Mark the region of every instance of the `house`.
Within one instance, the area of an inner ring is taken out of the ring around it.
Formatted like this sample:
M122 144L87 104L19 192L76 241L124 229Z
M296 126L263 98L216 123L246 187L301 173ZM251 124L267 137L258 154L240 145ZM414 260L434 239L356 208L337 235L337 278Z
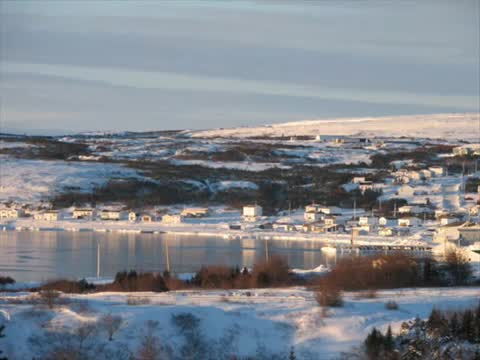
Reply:
M360 226L367 225L375 226L379 224L379 220L377 217L371 216L360 216L359 219L358 223Z
M358 184L362 183L366 181L365 177L355 177L352 179L352 183L357 184Z
M254 204L256 205L247 205L243 207L243 218L247 221L255 221L258 217L262 216L263 210L261 206Z
M420 219L419 219L415 217L406 217L402 218L399 218L398 221L398 226L403 227L415 227L420 225Z
M329 216L325 216L323 221L324 225L330 226L335 225L336 225L336 216L328 215Z
M307 222L315 222L320 220L322 216L322 214L318 212L314 211L309 211L304 213L304 220Z
M477 242L480 242L480 224L466 223L458 228L459 233L462 240L465 244L466 245L471 245Z
M420 172L412 170L407 173L407 175L411 181L417 181L421 180L421 176Z
M414 196L414 188L408 185L402 185L396 193L396 195L400 198L406 198Z
M444 171L443 167L437 166L431 166L433 167L429 167L428 169L434 177L435 176L443 176L444 172Z
M130 211L128 214L128 220L131 222L135 222L137 218L137 214L133 211Z
M101 221L102 220L111 220L116 221L120 220L121 215L121 211L119 210L102 210L100 214Z
M198 208L186 208L182 210L181 215L184 217L204 217L209 215L209 210L208 208L200 207Z
M143 213L145 214L141 214L140 217L141 222L146 223L151 223L152 221L152 216L149 214Z
M73 210L72 217L75 219L92 219L94 215L94 210L90 208L77 208Z
M460 217L453 215L444 215L440 217L439 216L440 225L444 226L462 222L462 220Z
M21 212L22 211L12 208L0 208L0 219L16 219L20 216Z
M59 212L55 210L48 210L46 211L34 214L34 218L35 220L46 221L55 221L59 220Z
M393 229L389 227L382 227L380 228L379 229L378 234L381 236L393 236Z
M424 169L419 171L420 177L423 180L427 180L431 179L432 175L432 172L428 170Z
M182 223L184 219L183 215L175 214L173 215L167 214L162 216L162 223L167 224L178 224Z
M405 206L402 206L398 208L398 212L401 214L407 214L412 212L413 206L407 205L403 205Z
M454 156L459 156L476 155L480 154L480 144L468 144L463 146L455 147L453 148L453 152Z
M380 224L378 225L383 227L390 226L394 226L398 223L398 219L396 218L388 217L380 217L378 223Z
M359 189L362 194L366 192L368 190L374 190L374 186L373 182L369 181L366 181L358 183Z

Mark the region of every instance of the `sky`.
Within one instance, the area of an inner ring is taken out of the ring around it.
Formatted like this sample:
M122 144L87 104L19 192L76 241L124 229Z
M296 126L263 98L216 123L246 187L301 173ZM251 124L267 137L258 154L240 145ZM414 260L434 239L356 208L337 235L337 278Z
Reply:
M132 130L199 129L266 124L307 119L480 111L480 1L345 1L187 1L14 1L0 0L0 130L31 133Z

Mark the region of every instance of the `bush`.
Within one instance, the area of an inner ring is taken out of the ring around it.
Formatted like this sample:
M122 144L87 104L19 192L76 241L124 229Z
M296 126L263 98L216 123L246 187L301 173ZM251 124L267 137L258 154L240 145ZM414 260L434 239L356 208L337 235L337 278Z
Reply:
M116 274L113 284L106 284L97 287L104 291L126 291L130 292L139 291L146 291L161 292L168 291L168 289L164 279L160 274L152 273L138 273L134 270L127 272L120 272Z
M315 298L317 302L320 306L327 307L343 307L343 300L342 291L337 287L328 286L323 286L319 291L315 293Z
M398 310L399 306L398 305L395 301L392 300L385 303L385 308L388 310Z
M397 254L366 256L351 258L347 258L340 260L330 273L319 279L317 285L331 287L337 287L344 290L351 290L378 289L433 285L439 285L439 277L436 273L437 269L433 260L429 259L419 259L412 256L401 253L395 253Z
M90 283L83 279L79 281L75 281L63 279L59 279L57 280L53 280L48 282L41 286L41 290L52 290L59 291L65 293L82 293L90 291L95 290L95 285Z
M40 300L45 304L51 309L54 307L55 303L58 299L60 296L60 292L57 291L52 289L46 289L39 292Z
M259 287L282 286L289 284L291 279L288 264L284 259L278 256L273 256L267 261L258 263L254 265L252 272L252 279L254 287Z
M458 249L450 249L446 255L445 261L445 265L444 269L448 276L450 281L455 285L462 285L468 282L472 274L472 270L467 256L462 250Z
M113 315L109 313L109 314L104 315L100 320L100 324L103 329L107 332L108 336L108 340L111 341L113 340L113 336L120 328L123 322L123 321L122 317L117 315Z
M128 306L129 305L133 306L140 305L145 305L150 304L150 299L146 297L140 297L129 295L128 294L126 302Z

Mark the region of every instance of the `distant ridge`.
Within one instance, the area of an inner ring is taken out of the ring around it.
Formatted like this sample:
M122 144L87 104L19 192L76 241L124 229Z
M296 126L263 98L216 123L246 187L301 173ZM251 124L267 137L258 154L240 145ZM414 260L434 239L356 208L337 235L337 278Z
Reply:
M328 135L342 135L412 137L443 139L453 139L480 142L480 113L455 113L453 114L410 115L375 117L344 118L315 120L307 120L252 127L229 128L212 130L192 131L188 134L193 137L233 137L244 138L261 136L266 137Z

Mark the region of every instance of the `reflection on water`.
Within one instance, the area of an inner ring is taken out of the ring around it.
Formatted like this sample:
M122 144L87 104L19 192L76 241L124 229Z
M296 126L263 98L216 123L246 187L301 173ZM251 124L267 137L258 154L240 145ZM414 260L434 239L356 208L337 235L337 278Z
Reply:
M327 257L320 249L323 244L318 242L311 242L280 240L256 240L252 239L232 240L211 237L181 236L169 234L139 234L80 232L60 232L50 231L40 232L8 231L0 233L0 275L8 275L19 281L36 281L62 277L68 278L94 277L99 275L104 277L112 276L118 271L132 269L143 271L164 271L167 266L167 252L171 272L177 273L194 272L203 265L216 264L251 267L254 263L273 255L280 255L286 258L291 267L308 269L316 267L321 264L332 264L336 257Z

